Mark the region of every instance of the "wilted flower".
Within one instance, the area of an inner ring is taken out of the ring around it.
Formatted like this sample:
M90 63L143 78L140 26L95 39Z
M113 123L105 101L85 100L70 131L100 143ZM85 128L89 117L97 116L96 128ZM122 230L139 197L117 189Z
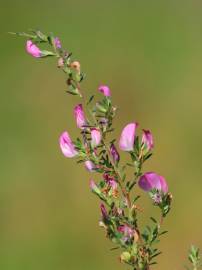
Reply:
M74 61L71 63L71 67L78 71L80 74L81 65L80 67L80 62L76 61Z
M108 96L107 97L111 96L111 93L109 87L104 85L101 85L98 89L100 92L104 94L104 96Z
M30 40L28 40L26 44L26 48L27 52L33 56L34 57L38 58L42 56L41 50Z
M117 213L119 216L123 216L124 214L124 210L121 208L117 208Z
M64 61L62 57L61 56L58 60L57 67L58 65L58 68L64 67Z
M83 129L86 124L86 120L85 118L83 109L82 104L78 104L74 109L74 114L77 124L78 128L79 128Z
M85 163L85 167L88 171L92 172L95 171L96 167L96 166L92 161L88 160L86 161L85 161L84 165Z
M157 190L163 192L163 193L167 193L168 191L168 186L166 180L161 176L153 172L148 172L141 176L138 183L141 188L145 191Z
M107 126L108 122L109 122L107 118L100 118L100 119L99 123L104 126Z
M106 171L103 175L104 180L108 183L110 180L114 180L114 177L110 176Z
M62 152L64 155L65 156L71 158L77 155L78 155L78 153L75 148L68 133L68 131L67 133L66 131L62 133L59 139L60 149L61 147Z
M92 129L91 130L91 144L92 148L95 148L96 147L100 144L101 140L101 133L98 129L94 128Z
M126 125L122 131L121 136L119 142L119 146L121 150L126 151L133 151L134 147L134 143L135 139L136 127L139 125L136 123L129 123L131 124Z
M60 39L57 37L55 37L54 40L54 44L56 48L61 49L62 46L61 45Z
M118 162L119 162L120 158L120 156L114 144L112 143L110 147L110 152L112 156L115 163Z
M142 144L144 148L145 147L148 151L151 151L152 150L154 146L152 133L148 130L143 130L142 140Z

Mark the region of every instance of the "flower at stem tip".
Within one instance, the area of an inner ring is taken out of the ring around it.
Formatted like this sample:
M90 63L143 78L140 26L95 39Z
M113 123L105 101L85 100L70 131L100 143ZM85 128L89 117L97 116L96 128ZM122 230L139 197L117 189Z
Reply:
M71 158L77 155L78 155L78 153L75 148L67 131L66 131L62 133L59 139L59 142L61 150L65 157L67 157Z
M104 96L109 97L111 96L111 92L109 87L105 85L101 85L101 87L100 85L98 89L102 94L103 92Z
M31 40L27 40L26 45L26 51L31 55L36 58L38 58L42 56L42 52L41 51Z
M136 129L138 125L135 121L134 123L130 123L123 128L119 142L119 146L121 150L131 152L129 151L133 151L134 147L135 138L136 134Z

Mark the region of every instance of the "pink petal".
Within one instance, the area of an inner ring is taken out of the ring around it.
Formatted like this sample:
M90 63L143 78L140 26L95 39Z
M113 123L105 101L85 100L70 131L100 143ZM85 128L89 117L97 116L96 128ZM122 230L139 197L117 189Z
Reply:
M135 136L136 128L139 125L136 123L131 123L127 125L126 125L122 131L120 139L119 144L120 149L124 151L133 151L134 147Z

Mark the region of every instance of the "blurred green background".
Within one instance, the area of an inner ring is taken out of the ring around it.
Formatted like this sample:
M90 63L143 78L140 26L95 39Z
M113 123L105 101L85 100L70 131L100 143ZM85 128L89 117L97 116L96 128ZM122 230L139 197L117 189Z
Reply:
M139 122L142 128L149 128L153 132L156 146L153 159L146 165L145 170L153 170L165 176L174 197L173 209L164 226L170 233L161 239L160 247L163 253L158 259L159 265L153 268L157 270L183 269L188 247L192 242L202 247L201 227L202 223L202 159L201 155L202 141L202 2L198 0L183 1L177 0L163 1L112 0L108 1L72 0L50 1L1 0L0 13L0 52L1 66L0 119L1 127L0 184L0 269L9 270L84 270L97 270L128 269L118 262L118 252L109 251L111 244L105 237L104 231L98 227L99 213L98 199L89 192L89 175L82 166L78 168L73 161L63 157L58 146L58 137L61 131L68 129L74 138L78 132L72 117L72 110L77 100L65 94L66 87L63 73L59 72L53 59L42 61L32 58L24 52L25 40L8 35L7 31L25 31L30 28L38 28L46 32L52 31L62 39L63 46L74 53L74 57L81 61L83 70L87 73L87 78L83 86L90 94L96 91L99 84L109 84L113 94L113 100L120 108L116 123L116 136L119 136L122 127L127 123L134 120ZM144 216L152 214L152 208L146 203Z

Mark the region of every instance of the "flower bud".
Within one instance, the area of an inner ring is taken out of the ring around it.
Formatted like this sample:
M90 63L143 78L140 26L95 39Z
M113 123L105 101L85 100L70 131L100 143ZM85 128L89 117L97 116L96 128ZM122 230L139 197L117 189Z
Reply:
M42 56L41 50L30 40L28 40L26 44L26 48L27 52L33 56L34 57L38 58Z
M141 176L138 183L140 187L141 188L145 191L157 190L163 192L163 193L167 193L168 191L168 186L166 180L161 176L153 172L148 172Z
M74 61L71 63L71 67L75 69L76 71L80 73L80 67L81 69L80 64L80 62L76 61Z
M110 152L115 163L119 162L120 158L120 156L114 144L111 144L110 148Z
M142 144L144 148L146 148L147 151L151 151L152 150L154 146L152 133L148 130L143 130L142 140Z
M105 221L108 217L108 214L104 204L102 203L101 202L100 207L102 215L102 217Z
M86 161L85 161L84 165L85 163L85 168L90 172L91 172L95 171L96 167L96 166L92 161L88 160Z
M91 191L99 196L101 195L101 191L92 178L90 181L90 187Z
M121 262L128 262L126 263L130 262L131 256L131 254L129 252L126 251L122 252L122 253L120 257Z
M86 124L86 120L85 118L83 109L82 104L78 104L74 109L74 114L77 124L78 128L83 129Z
M136 129L138 125L137 123L131 123L127 125L126 125L122 131L121 136L119 142L119 146L121 150L126 151L133 151L134 147L134 145Z
M71 158L77 155L78 155L78 153L75 149L74 144L73 144L69 135L66 131L62 133L59 139L59 142L61 150L65 157L67 157Z
M101 140L101 133L98 129L94 128L92 129L91 130L91 144L92 148L95 148L96 147L100 144Z
M111 96L111 93L109 87L104 85L101 85L98 89L100 92L104 94L104 96L109 97Z
M61 56L58 60L57 66L59 67L57 68L61 68L64 67L64 61L62 57Z
M60 39L57 37L55 37L54 40L54 44L57 49L61 49L62 46L61 45Z

